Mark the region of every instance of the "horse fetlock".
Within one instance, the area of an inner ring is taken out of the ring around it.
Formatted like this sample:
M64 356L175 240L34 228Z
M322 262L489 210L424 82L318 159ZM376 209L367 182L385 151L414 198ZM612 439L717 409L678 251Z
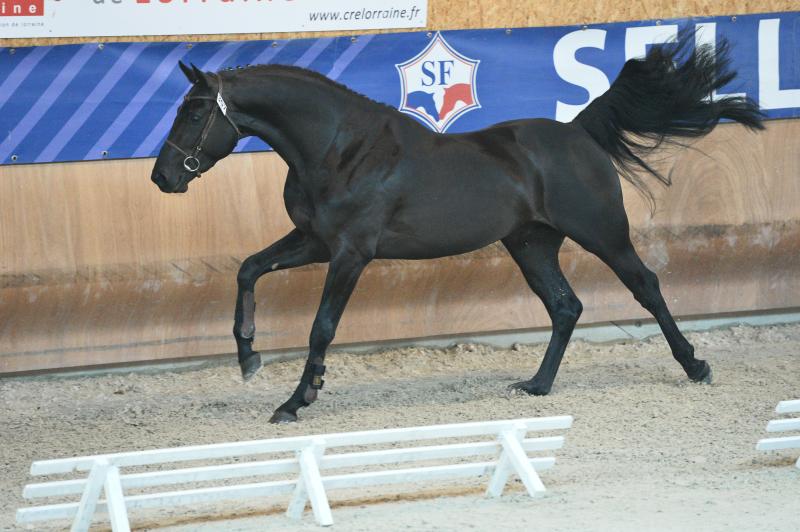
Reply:
M317 398L315 393L312 398L305 393L300 393L300 386L289 399L275 410L269 421L272 423L285 423L294 422L298 420L297 411L301 408L309 406Z

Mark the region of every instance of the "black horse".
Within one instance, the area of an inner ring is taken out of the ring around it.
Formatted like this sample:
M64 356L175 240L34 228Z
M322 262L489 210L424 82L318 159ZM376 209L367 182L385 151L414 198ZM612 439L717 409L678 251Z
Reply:
M723 118L760 130L762 114L751 100L738 97L715 99L710 96L736 76L730 69L726 46L693 48L691 34L677 42L653 47L644 59L629 60L609 90L594 101L569 124L546 119L515 120L466 134L436 134L394 108L370 100L310 70L269 64L213 74L180 65L192 85L155 164L152 179L164 193L186 192L189 182L231 153L240 138L254 135L269 143L289 165L283 200L295 229L272 245L246 259L240 267L233 333L244 380L251 378L261 366L261 356L254 350L254 284L264 273L314 263L330 262L322 298L311 332L308 360L295 392L273 414L272 422L295 421L298 409L312 404L322 386L325 355L349 298L364 268L373 259L427 259L469 252L501 240L533 290L543 300L554 327L540 370L530 379L512 387L539 396L549 392L582 307L559 267L558 252L566 236L603 260L658 322L676 359L692 381L711 381L710 365L694 356L694 349L677 328L661 294L657 277L642 263L630 241L619 176L626 178L652 199L636 170L637 166L668 185L670 181L641 158L663 143L705 135Z

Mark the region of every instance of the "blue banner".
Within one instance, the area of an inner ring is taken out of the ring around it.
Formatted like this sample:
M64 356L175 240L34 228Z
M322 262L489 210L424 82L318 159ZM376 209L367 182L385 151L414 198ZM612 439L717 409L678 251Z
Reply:
M717 95L744 94L757 101L769 118L800 117L800 12L635 22L561 27L420 32L311 39L193 43L115 43L0 49L0 164L10 164L148 157L155 156L166 136L188 83L177 67L179 59L210 71L264 63L290 64L314 69L373 99L394 106L435 130L453 132L475 130L503 120L543 117L567 121L609 87L627 58L643 55L649 45L666 40L684 28L697 28L696 41L714 44L723 36L731 42L733 66L740 75ZM269 149L260 139L242 139L236 151L258 151Z

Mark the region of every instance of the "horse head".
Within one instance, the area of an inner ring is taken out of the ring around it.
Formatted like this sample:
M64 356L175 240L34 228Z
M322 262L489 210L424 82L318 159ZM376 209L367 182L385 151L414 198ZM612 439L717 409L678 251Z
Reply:
M216 74L206 73L194 66L188 67L181 62L179 66L192 85L179 109L169 135L156 160L151 178L161 191L169 193L186 192L189 182L214 166L216 162L230 154L235 147L241 135L240 131L228 114L230 101L225 99L221 78Z

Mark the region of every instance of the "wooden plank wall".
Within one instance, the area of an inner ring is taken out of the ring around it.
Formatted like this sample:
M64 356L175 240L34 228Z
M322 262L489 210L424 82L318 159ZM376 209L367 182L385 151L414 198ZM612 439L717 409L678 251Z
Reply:
M286 165L272 153L230 156L182 196L161 194L148 180L153 160L143 160L0 167L0 373L209 355L234 351L230 337L236 272L240 260L286 233L290 226L280 199ZM636 193L625 189L636 244L646 262L657 271L670 306L680 316L800 306L800 279L797 275L800 240L800 161L797 156L800 121L771 121L766 132L757 135L734 125L721 126L695 150L674 154L674 187L658 190L659 209L652 218ZM491 247L472 254L433 261L378 261L368 268L340 325L337 342L356 342L545 327L550 325L541 303L531 295L514 266L499 247ZM540 25L787 10L795 7L784 1L734 3L644 1L623 6L610 2L447 1L430 0L430 29ZM257 287L257 348L264 350L304 346L319 296L325 267L317 266L268 275ZM586 308L582 323L642 318L646 315L604 265L572 244L562 251L562 265ZM0 40L0 46L20 46L34 42ZM210 38L274 38L269 34ZM205 36L175 37L175 40L202 40Z

